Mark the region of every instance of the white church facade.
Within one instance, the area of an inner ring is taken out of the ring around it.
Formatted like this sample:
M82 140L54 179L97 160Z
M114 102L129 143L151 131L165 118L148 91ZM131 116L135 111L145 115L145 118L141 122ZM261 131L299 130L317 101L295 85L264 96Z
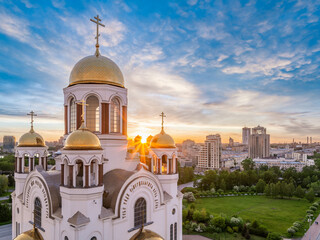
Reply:
M55 165L49 170L47 162L48 151L43 138L33 130L33 112L31 112L31 130L21 137L15 150L15 174L16 188L12 195L12 237L18 240L27 239L64 240L105 240L150 239L182 240L182 195L177 189L178 174L177 167L177 149L171 136L165 133L163 126L160 133L153 137L147 149L147 155L133 158L127 147L127 90L124 85L124 79L120 69L112 60L101 55L99 51L98 35L99 15L93 21L97 24L97 41L95 54L81 59L74 67L70 75L68 86L63 89L64 95L65 130L64 137L64 146L59 156L55 158Z

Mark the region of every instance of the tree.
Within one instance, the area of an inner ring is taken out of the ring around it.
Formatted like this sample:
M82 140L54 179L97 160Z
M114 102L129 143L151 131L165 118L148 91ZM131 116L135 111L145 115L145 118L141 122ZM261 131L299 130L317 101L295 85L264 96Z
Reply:
M259 179L258 183L256 185L256 192L259 193L263 193L265 189L266 184L264 180L260 179Z
M271 196L271 191L270 186L268 183L265 188L264 192L266 196Z
M314 160L315 165L319 171L320 169L320 158L315 158L317 159L314 159Z
M224 179L222 179L220 186L220 187L225 193L226 189L226 184Z
M302 188L300 184L296 189L294 193L295 196L301 199L304 198L305 194L305 192Z
M309 191L308 190L305 196L305 197L310 203L314 201L315 197L314 191L313 188L310 188Z
M293 183L292 182L288 184L287 188L287 192L286 197L287 195L290 199L294 194L295 188Z
M8 204L0 204L0 222L2 222L10 220L12 218L11 215L11 210Z
M5 192L7 191L8 185L8 178L4 175L0 175L0 195L1 195Z
M241 164L245 172L246 171L253 170L255 166L255 165L254 161L250 158L247 158L241 162Z
M270 232L267 237L267 240L282 240L283 238L282 239L281 234L277 233L272 233Z

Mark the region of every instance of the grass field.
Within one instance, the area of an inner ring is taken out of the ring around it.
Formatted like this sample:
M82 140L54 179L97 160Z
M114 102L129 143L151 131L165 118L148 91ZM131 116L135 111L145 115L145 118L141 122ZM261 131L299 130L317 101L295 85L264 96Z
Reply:
M305 199L300 200L296 199L277 199L267 198L263 196L239 196L237 197L204 198L197 199L195 203L197 209L206 208L210 213L217 214L223 213L229 216L237 215L245 219L253 220L255 219L268 228L269 231L276 232L283 234L286 234L287 229L296 221L302 221L306 214L306 211L311 204Z

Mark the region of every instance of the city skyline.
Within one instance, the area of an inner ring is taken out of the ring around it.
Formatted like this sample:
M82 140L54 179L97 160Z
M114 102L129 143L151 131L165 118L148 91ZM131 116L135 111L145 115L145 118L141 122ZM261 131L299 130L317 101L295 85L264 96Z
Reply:
M0 109L0 137L13 134L17 139L30 128L30 120L26 115L31 109L39 114L35 121L35 129L48 141L57 140L63 133L63 87L67 87L71 68L79 59L95 52L94 25L89 22L90 17L98 13L106 26L101 33L101 54L111 58L117 63L123 72L129 96L128 119L128 133L131 138L137 135L154 135L160 131L161 125L160 112L166 112L165 130L173 136L177 143L189 138L202 143L207 135L219 133L222 137L222 142L227 142L230 136L240 143L242 126L254 127L260 124L268 129L272 142L292 142L293 137L297 141L306 142L306 136L312 137L315 143L320 132L320 112L316 102L320 86L318 81L320 56L319 27L319 4L310 2L255 3L250 1L230 4L212 3L196 0L172 3L166 2L157 3L116 1L107 3L86 1L76 4L57 1L39 3L23 0L15 3L2 2L0 8L0 31L1 61L0 74L2 105ZM47 18L48 11L51 17Z

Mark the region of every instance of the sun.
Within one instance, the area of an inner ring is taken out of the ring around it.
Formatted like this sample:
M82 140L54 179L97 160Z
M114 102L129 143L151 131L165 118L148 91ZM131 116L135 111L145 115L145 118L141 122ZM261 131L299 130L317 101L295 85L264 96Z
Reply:
M141 137L141 143L147 143L147 141L148 135L145 133L141 133L139 134Z

